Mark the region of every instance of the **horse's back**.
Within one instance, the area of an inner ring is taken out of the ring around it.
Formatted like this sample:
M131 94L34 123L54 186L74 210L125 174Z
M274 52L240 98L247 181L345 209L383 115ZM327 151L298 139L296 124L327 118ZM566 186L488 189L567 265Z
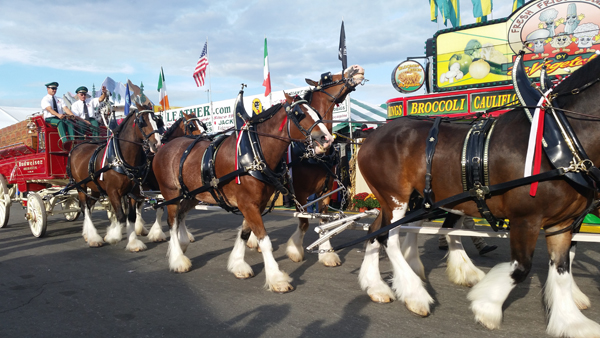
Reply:
M379 128L367 137L360 149L357 159L360 169L368 184L379 186L392 186L396 189L401 186L410 191L416 185L420 186L424 181L426 170L426 147L431 129L433 125L433 120L421 120L406 118L402 118L390 122ZM434 170L440 165L440 171L446 171L449 162L456 162L456 166L460 166L460 152L465 137L470 127L469 123L441 123L439 127L438 140L435 150Z

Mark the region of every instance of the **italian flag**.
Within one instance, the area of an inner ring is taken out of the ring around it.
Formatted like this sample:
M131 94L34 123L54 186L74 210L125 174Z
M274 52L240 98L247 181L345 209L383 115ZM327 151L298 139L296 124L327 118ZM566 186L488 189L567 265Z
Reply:
M168 97L166 90L166 87L164 73L162 67L161 68L161 72L159 76L158 86L157 90L159 93L159 99L160 103L163 108L163 112L170 109Z
M267 41L265 37L264 48L264 71L263 69L264 80L262 85L266 87L264 96L268 96L271 92L271 86L270 73L268 63Z

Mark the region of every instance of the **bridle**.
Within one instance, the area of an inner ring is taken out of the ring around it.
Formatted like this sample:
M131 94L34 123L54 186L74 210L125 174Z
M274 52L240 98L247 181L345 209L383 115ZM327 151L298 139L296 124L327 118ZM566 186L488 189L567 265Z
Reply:
M135 119L135 123L137 126L144 139L143 144L144 149L149 149L149 141L150 137L154 134L163 135L165 131L164 128L164 123L160 116L156 116L152 110L142 110L135 113L136 114ZM143 129L147 124L143 117L145 113L151 114L151 119L155 122L157 127L153 129L153 131L147 134L145 132Z
M356 86L353 86L349 84L354 79L345 77L344 72L342 72L342 78L339 80L333 81L333 76L330 71L322 74L319 82L317 86L309 90L310 96L308 100L308 104L310 105L312 100L312 94L315 92L320 92L325 94L330 97L332 101L330 105L326 111L329 111L334 104L338 104L342 103L339 99L346 88L347 88L350 93L356 90ZM342 83L344 84L337 93L333 95L326 91L329 88L337 86ZM360 84L364 85L365 79L363 79Z
M206 132L208 129L206 125L206 124L197 117L195 117L188 120L185 120L185 130L186 134L192 135L195 130L200 128L201 126ZM197 123L198 125L195 124Z

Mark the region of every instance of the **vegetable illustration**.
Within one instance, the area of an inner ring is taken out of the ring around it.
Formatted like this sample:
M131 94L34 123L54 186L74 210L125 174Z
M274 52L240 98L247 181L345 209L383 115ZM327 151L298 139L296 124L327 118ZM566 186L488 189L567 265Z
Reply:
M475 39L471 39L467 44L464 51L467 55L471 56L473 59L482 57L480 55L480 54L482 46L480 42Z
M441 74L440 79L440 83L443 83L447 81L450 83L453 83L455 79L459 80L463 78L464 74L460 69L460 64L458 63L454 63L450 66L450 70L448 72Z
M479 59L471 64L469 68L469 72L472 78L477 79L481 79L488 75L490 72L490 64L484 60L483 59Z
M448 65L448 69L451 70L452 66L457 63L459 64L460 70L463 74L467 73L472 62L472 57L467 54L454 54L450 59Z

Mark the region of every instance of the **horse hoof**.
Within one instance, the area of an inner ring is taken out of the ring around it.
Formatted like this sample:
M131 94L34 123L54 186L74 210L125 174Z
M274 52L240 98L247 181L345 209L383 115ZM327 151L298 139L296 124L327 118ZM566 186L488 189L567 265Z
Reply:
M103 243L99 242L88 242L89 247L93 248L97 248L103 246Z
M282 283L275 285L271 285L270 289L272 292L279 293L287 293L293 291L294 291L294 287L291 284L287 283Z
M370 297L373 302L380 303L389 303L393 301L393 299L387 295L381 294L369 294Z
M412 313L421 317L426 317L430 314L429 313L428 309L426 309L420 306L415 306L407 304L405 304L408 310Z
M288 253L288 256L290 260L294 262L299 263L303 261L303 257L302 255L298 253L294 254Z
M247 273L249 272L243 273L245 272L238 272L233 274L238 279L246 279L254 277L254 276L253 272Z
M185 273L190 271L190 267L181 267L173 269L173 272L180 273Z

